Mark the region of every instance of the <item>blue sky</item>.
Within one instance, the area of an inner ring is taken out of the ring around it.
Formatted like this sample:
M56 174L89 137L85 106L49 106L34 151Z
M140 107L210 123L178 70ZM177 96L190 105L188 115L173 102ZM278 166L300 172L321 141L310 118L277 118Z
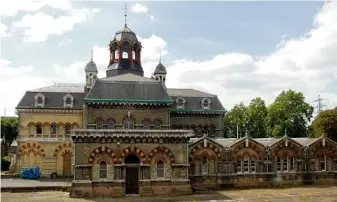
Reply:
M319 94L329 98L329 107L337 106L337 91L334 87L337 79L337 61L333 56L337 48L336 36L337 30L330 27L337 24L337 10L335 2L316 2L128 2L128 25L143 40L143 66L148 76L158 61L160 51L164 52L162 60L168 69L168 87L195 88L219 95L225 107L229 109L235 104L241 101L248 103L254 96L262 96L269 104L281 90L290 88L304 92L310 103ZM70 2L63 0L56 3L37 4L29 1L23 6L8 3L1 6L1 67L6 73L1 76L1 96L8 96L14 101L1 101L1 108L14 108L19 101L25 90L51 85L53 81L72 82L84 82L82 69L90 58L91 50L94 46L94 59L100 68L100 75L103 76L108 60L106 49L110 38L124 25L124 2L97 1L81 2ZM27 84L8 91L5 86L14 84L25 80ZM194 79L190 80L192 74Z

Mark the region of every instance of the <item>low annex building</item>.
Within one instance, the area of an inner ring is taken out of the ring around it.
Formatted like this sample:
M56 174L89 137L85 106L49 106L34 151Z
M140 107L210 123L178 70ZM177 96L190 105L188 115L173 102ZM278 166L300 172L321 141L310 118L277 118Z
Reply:
M337 143L324 136L320 138L290 138L286 136L280 139L267 138L257 139L246 137L238 139L223 139L223 118L226 111L216 95L192 89L171 89L166 86L167 70L160 61L151 78L144 77L144 72L141 63L141 54L142 46L133 31L126 25L117 32L109 44L110 56L105 78L98 78L98 69L92 57L84 69L85 75L85 84L60 84L27 91L17 106L19 118L19 134L16 147L16 158L11 166L13 172L19 173L26 167L40 166L42 175L47 177L66 176L73 178L70 196L75 197L98 196L121 196L129 194L138 194L144 196L170 194L188 194L199 187L214 189L230 186L240 187L261 186L280 184L307 183L337 183Z

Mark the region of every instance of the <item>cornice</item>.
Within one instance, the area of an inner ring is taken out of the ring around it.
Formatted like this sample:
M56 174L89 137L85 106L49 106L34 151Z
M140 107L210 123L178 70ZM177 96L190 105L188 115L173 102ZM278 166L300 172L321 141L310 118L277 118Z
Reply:
M81 109L38 109L32 108L30 109L16 109L17 111L17 113L57 113L74 114L82 114L83 112L83 110Z

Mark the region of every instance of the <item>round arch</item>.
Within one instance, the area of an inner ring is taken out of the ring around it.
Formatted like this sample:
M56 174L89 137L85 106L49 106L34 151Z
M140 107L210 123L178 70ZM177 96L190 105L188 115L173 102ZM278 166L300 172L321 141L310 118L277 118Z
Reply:
M123 150L120 154L119 162L122 163L123 163L123 161L128 154L133 153L137 155L140 160L143 164L146 164L146 160L145 153L140 149L136 147L133 148L133 149L130 147L128 147L124 149Z
M106 153L110 155L114 162L115 163L117 163L117 159L115 153L111 148L103 146L101 146L97 148L92 151L88 160L88 163L91 164L94 162L94 157L98 154L102 153Z
M175 158L173 154L170 149L169 149L166 147L161 147L159 146L155 148L149 153L147 160L149 164L151 163L152 159L156 153L160 153L161 152L167 154L169 156L171 163L174 163L175 162Z

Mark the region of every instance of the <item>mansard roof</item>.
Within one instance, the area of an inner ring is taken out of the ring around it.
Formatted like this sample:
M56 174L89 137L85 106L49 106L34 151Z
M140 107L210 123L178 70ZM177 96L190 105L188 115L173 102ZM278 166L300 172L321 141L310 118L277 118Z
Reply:
M131 74L126 74L102 79L98 79L85 98L85 101L90 102L113 102L122 100L127 101L148 101L161 103L164 102L171 103L173 102L163 86L160 82L140 76Z
M20 101L17 106L17 109L25 109L36 108L35 105L35 96L40 93L44 96L45 96L45 99L44 106L38 108L53 109L60 109L64 108L64 101L63 97L68 94L69 94L74 97L72 110L73 109L82 109L82 108L84 96L83 90L84 91L83 85L75 84L70 84L66 85L56 85L44 87L37 89L26 91L26 92Z
M174 103L172 107L172 111L176 112L193 111L205 111L203 112L212 111L225 111L225 109L222 105L219 99L216 95L211 94L197 90L193 89L178 89L168 88L167 91L169 95L170 95L172 100L177 100L177 98L181 97L185 99L185 109L178 109L176 110L177 103ZM203 98L207 98L211 100L211 105L210 110L203 110L201 104L201 102Z

